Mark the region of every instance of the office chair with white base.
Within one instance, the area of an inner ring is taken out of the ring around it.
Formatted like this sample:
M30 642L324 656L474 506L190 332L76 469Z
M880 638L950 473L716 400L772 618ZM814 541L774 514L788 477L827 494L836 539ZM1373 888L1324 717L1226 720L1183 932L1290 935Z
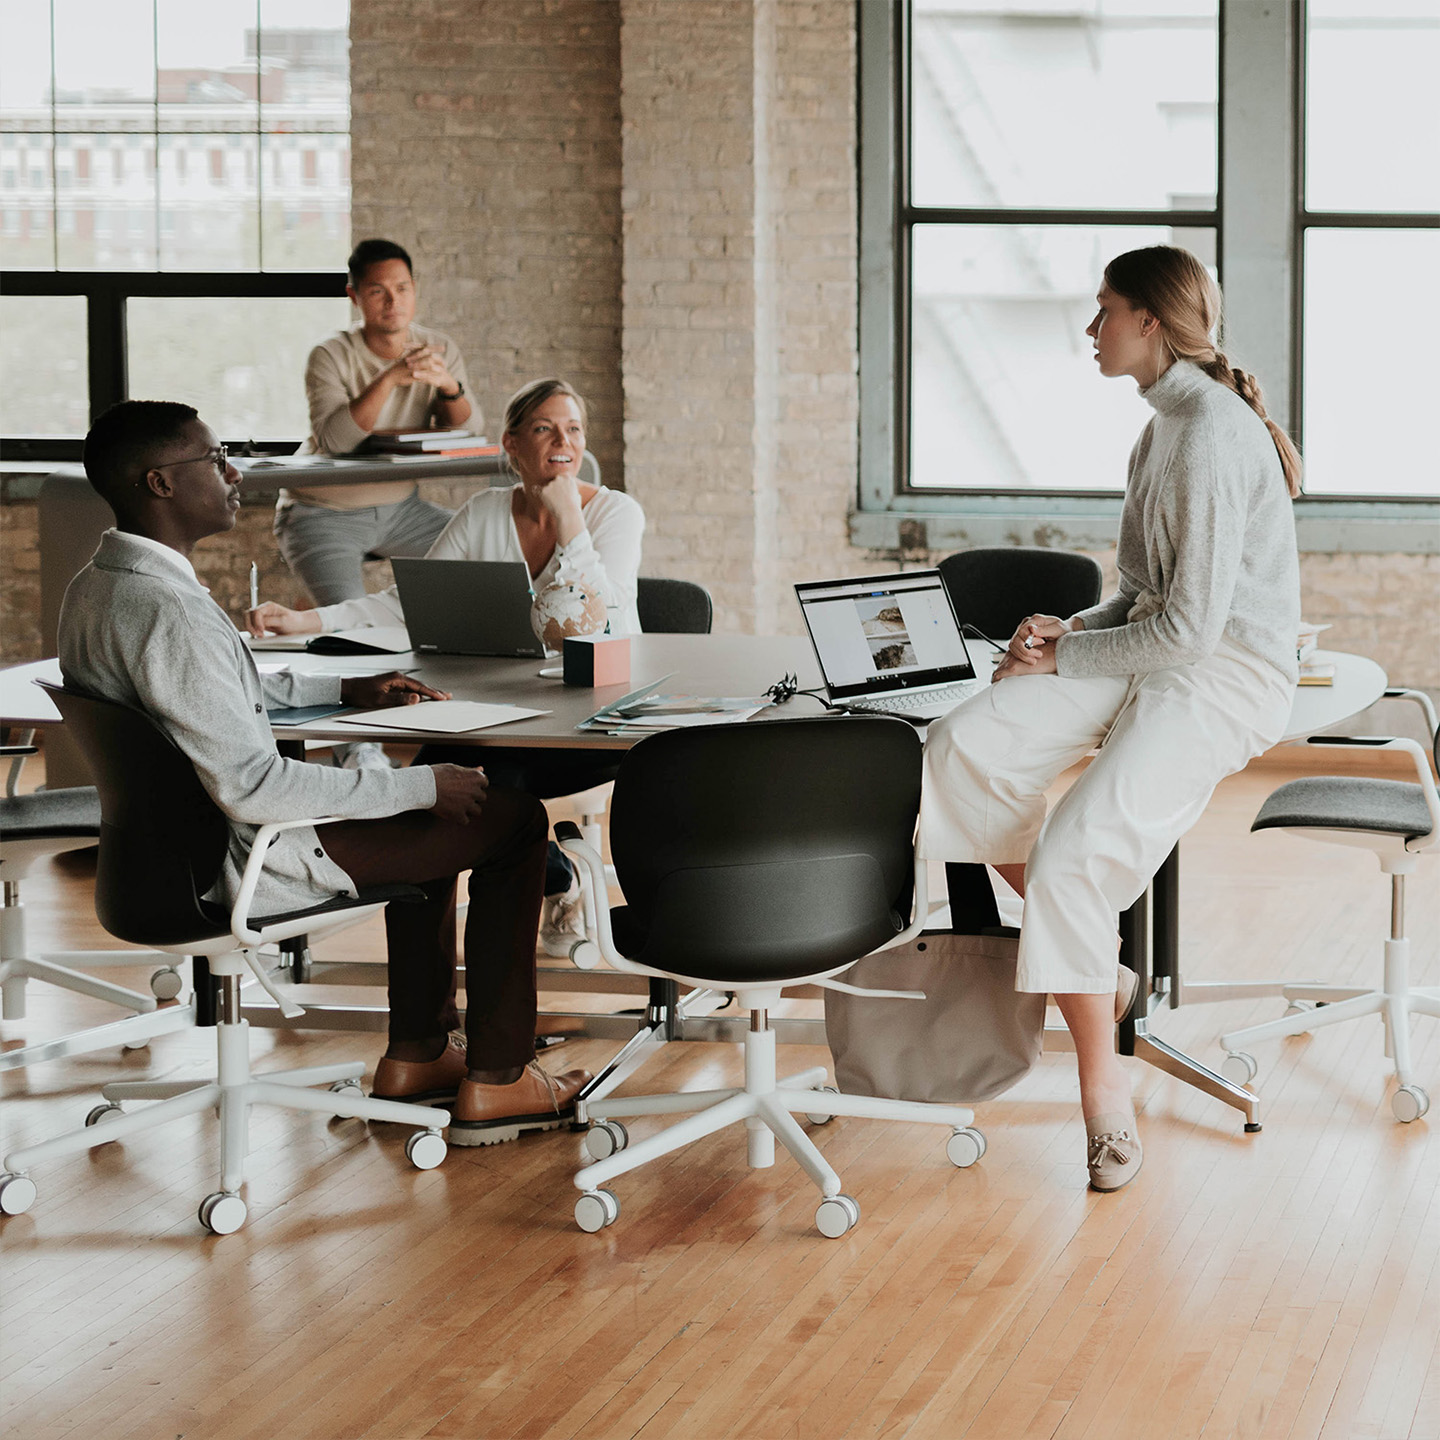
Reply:
M834 717L709 727L658 734L638 743L621 765L612 804L611 853L627 905L598 907L598 951L614 969L732 994L752 1019L744 1042L745 1082L740 1088L619 1098L593 1087L577 1101L577 1119L593 1121L586 1147L598 1159L575 1174L579 1227L597 1232L619 1217L619 1200L605 1185L630 1170L732 1124L745 1123L750 1166L770 1167L777 1136L822 1192L815 1223L825 1236L838 1238L859 1222L860 1208L796 1119L798 1113L819 1124L837 1115L926 1122L948 1127L947 1155L959 1167L974 1164L986 1148L968 1108L841 1094L826 1086L824 1066L777 1079L775 1037L767 1016L786 986L813 984L850 989L834 978L868 952L909 941L926 923L925 867L914 859L913 838L919 797L921 744L912 726L886 717ZM563 848L585 866L598 895L608 901L604 865L571 823L556 828ZM697 1112L632 1145L617 1116ZM924 997L903 992L890 993L898 1004Z
M328 916L347 922L422 893L409 886L382 886L293 912L264 916L249 913L267 850L279 833L298 826L331 823L326 818L263 825L256 834L234 905L228 910L204 899L220 872L228 844L227 822L203 789L190 762L145 715L109 701L47 686L97 779L102 815L96 883L96 910L101 923L116 938L195 958L196 989L203 994L201 1024L214 1024L218 1069L213 1081L117 1082L102 1088L105 1103L91 1110L81 1130L11 1152L0 1175L0 1214L25 1212L37 1197L29 1168L210 1109L218 1109L220 1124L220 1188L201 1202L198 1219L212 1233L229 1234L242 1226L248 1212L240 1191L245 1178L250 1106L261 1104L417 1126L405 1149L417 1169L435 1168L446 1155L447 1110L365 1097L358 1083L366 1067L358 1061L251 1076L247 1024L241 1013L241 989L248 972L291 1018L304 1010L273 987L259 948L300 934L323 932ZM159 1102L129 1115L121 1109L127 1099Z
M1440 1017L1440 987L1413 987L1409 975L1410 942L1404 930L1405 878L1416 871L1423 856L1440 847L1440 797L1427 753L1410 738L1311 736L1306 743L1324 748L1401 750L1411 755L1418 783L1359 776L1310 776L1281 785L1264 803L1251 830L1276 829L1311 840L1372 850L1391 881L1390 933L1385 942L1382 988L1376 989L1305 983L1285 985L1282 993L1298 1013L1223 1035L1219 1042L1227 1052L1221 1073L1236 1083L1248 1084L1258 1072L1257 1063L1244 1047L1255 1041L1299 1034L1377 1013L1385 1027L1385 1055L1394 1059L1397 1087L1391 1097L1392 1112L1404 1124L1422 1117L1429 1110L1429 1093L1413 1080L1409 1018L1412 1013ZM1440 766L1440 733L1429 697L1420 691L1388 691L1388 698L1410 698L1422 706L1431 734L1431 754Z

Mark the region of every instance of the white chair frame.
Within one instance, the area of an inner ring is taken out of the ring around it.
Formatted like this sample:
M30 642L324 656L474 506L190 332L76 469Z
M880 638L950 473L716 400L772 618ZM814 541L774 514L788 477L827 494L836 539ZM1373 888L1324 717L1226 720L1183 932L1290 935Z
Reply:
M750 1010L751 1024L744 1041L745 1079L742 1087L635 1097L614 1097L609 1093L634 1067L611 1071L606 1088L594 1087L577 1100L577 1122L593 1122L585 1143L594 1161L572 1177L581 1194L574 1211L580 1229L593 1233L615 1222L620 1202L604 1184L635 1168L733 1124L746 1124L748 1162L753 1169L773 1166L777 1136L822 1193L815 1224L824 1236L837 1239L860 1222L859 1203L842 1191L840 1178L794 1117L800 1113L819 1124L839 1115L938 1124L951 1129L945 1153L961 1169L976 1163L985 1151L985 1138L973 1126L974 1113L966 1107L841 1094L826 1085L826 1068L814 1067L783 1079L776 1076L776 1036L767 1015L788 986L813 985L887 998L922 1000L920 992L861 990L832 978L850 967L853 961L821 973L797 977L777 985L731 986L739 1008ZM602 958L615 970L692 985L710 995L716 981L643 966L618 953L611 928L607 877L598 851L583 839L561 837L561 847L583 865L596 899L594 952L574 957L586 969ZM922 933L929 918L926 864L915 861L913 921L881 949L903 945ZM615 1117L688 1112L688 1117L632 1145Z
M1385 942L1382 988L1347 987L1308 982L1285 985L1281 992L1296 1013L1221 1035L1219 1044L1227 1051L1221 1074L1245 1085L1258 1074L1258 1064L1245 1048L1252 1042L1302 1034L1372 1014L1381 1015L1385 1031L1385 1056L1394 1060L1397 1087L1391 1097L1392 1112L1403 1124L1421 1118L1429 1109L1429 1093L1414 1081L1410 1041L1410 1014L1440 1017L1440 987L1412 987L1409 980L1410 942L1404 930L1405 877L1415 872L1423 855L1440 845L1440 800L1429 756L1416 741L1406 738L1377 739L1313 736L1306 743L1321 748L1344 749L1353 754L1356 747L1405 752L1411 757L1430 818L1429 834L1412 838L1375 831L1296 826L1274 827L1305 840L1372 850L1383 872L1391 877L1390 933ZM1423 701L1434 734L1435 712L1422 692L1404 692Z
M255 1076L251 1074L247 1022L241 1014L241 984L248 971L290 1019L303 1015L303 1008L275 987L259 954L260 946L305 933L322 933L327 917L310 916L255 928L248 916L268 848L281 832L302 826L334 823L340 816L266 824L257 832L232 910L229 931L160 948L170 954L207 957L211 975L217 980L217 1073L211 1081L122 1081L104 1086L104 1103L90 1111L83 1129L6 1154L0 1181L0 1213L11 1215L27 1211L37 1196L29 1168L151 1129L190 1114L218 1108L220 1124L220 1189L204 1198L199 1207L199 1221L214 1234L232 1233L243 1225L248 1210L239 1192L244 1183L250 1106L260 1104L416 1126L405 1151L416 1168L429 1170L442 1163L448 1147L440 1131L451 1122L446 1109L364 1097L358 1082L366 1069L362 1062L344 1062ZM333 914L344 925L380 913L384 902L350 907ZM153 1100L159 1102L129 1115L121 1107L125 1100ZM326 1093L305 1088L328 1084Z

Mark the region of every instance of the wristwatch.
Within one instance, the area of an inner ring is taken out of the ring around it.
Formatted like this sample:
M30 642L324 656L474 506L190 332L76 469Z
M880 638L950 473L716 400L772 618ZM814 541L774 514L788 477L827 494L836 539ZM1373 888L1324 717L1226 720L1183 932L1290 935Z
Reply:
M454 393L448 393L441 391L437 391L437 398L449 402L455 401L462 397L465 393L465 388L463 383L457 383L457 387Z

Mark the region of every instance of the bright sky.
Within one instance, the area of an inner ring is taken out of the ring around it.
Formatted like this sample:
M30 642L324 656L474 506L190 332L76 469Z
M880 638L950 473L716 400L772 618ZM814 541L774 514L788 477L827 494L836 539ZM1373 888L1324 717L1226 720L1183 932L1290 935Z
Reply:
M153 73L157 57L161 68L224 67L244 62L244 31L257 27L344 29L348 26L348 0L54 0L57 84L63 89L120 88L139 97L153 95ZM45 104L50 82L50 0L5 0L5 43L0 62L0 102L9 107Z

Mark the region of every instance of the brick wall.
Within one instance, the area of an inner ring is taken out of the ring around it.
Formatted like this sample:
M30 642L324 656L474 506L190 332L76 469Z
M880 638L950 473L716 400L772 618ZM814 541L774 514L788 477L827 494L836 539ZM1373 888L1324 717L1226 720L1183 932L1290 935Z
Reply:
M864 567L864 557L848 546L845 517L855 489L857 409L854 10L848 0L690 0L624 0L621 39L624 184L623 354L628 485L647 511L646 569L704 581L716 595L718 627L735 630L795 629L798 623L788 585L797 577Z
M0 490L0 662L26 661L41 658L38 528L38 506L34 499L13 499Z
M423 319L455 336L494 439L505 400L520 384L543 375L560 374L585 395L591 409L591 444L608 484L623 486L619 350L620 228L619 7L614 0L354 0L351 9L353 235L393 238L412 250Z

